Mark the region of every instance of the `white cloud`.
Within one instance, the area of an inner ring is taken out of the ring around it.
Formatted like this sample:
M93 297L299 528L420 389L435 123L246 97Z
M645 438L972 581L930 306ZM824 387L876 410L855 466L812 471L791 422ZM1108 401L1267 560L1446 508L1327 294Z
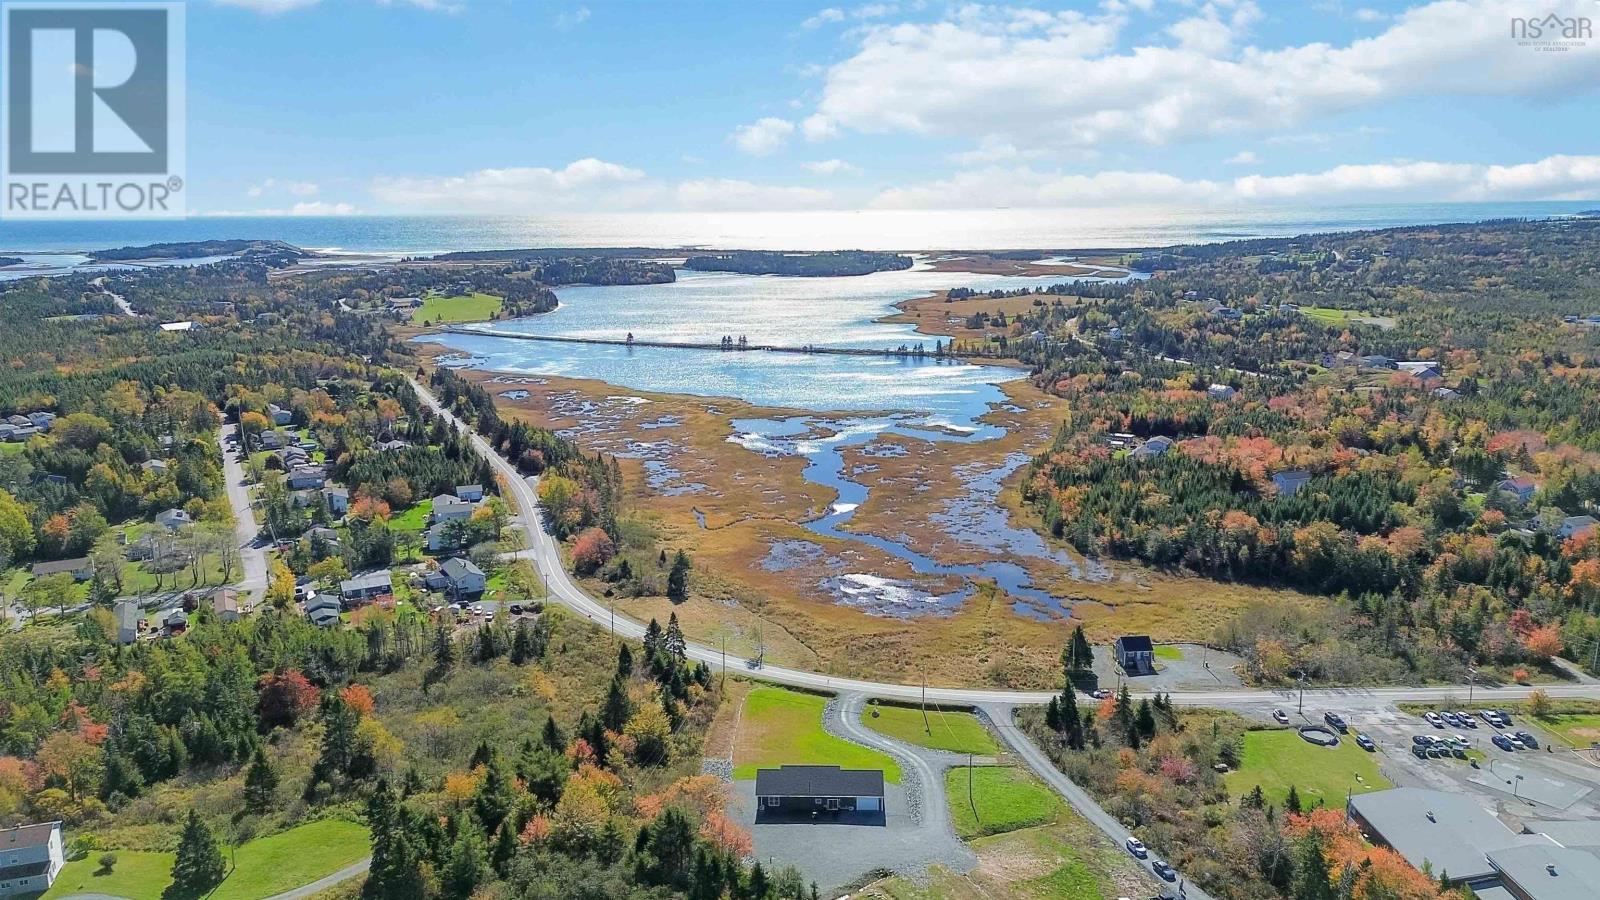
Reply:
M801 22L801 27L809 30L828 24L844 21L846 15L842 9L832 7L823 9Z
M822 208L836 207L835 196L830 191L799 187L764 185L733 179L702 179L681 182L674 191L679 208L700 211L759 211Z
M595 205L622 209L635 205L639 192L628 189L645 178L643 171L587 157L559 169L543 167L518 167L483 169L456 176L430 177L379 177L369 187L376 201L391 208L426 210L495 211L510 212Z
M345 202L310 201L297 203L289 207L275 207L239 210L191 211L191 214L208 217L250 217L254 216L267 217L292 216L346 216L359 214L360 210L355 205Z
M765 117L752 124L740 126L731 134L731 139L741 151L752 155L761 156L768 155L785 145L795 130L795 124L785 119L774 117Z
M1019 160L1040 155L1038 151L1023 151L1013 143L997 136L991 135L982 139L976 148L951 154L950 159L959 164L968 165L991 164Z
M1259 161L1259 157L1253 151L1243 150L1231 156L1224 160L1224 164L1237 165L1255 164Z
M308 197L316 195L319 191L319 187L316 183L307 181L281 180L270 177L262 181L249 186L246 191L247 197L258 198L271 193L285 193L298 197Z
M1592 89L1600 80L1600 40L1559 54L1538 52L1509 39L1506 22L1520 10L1517 0L1438 0L1400 13L1378 34L1339 46L1319 42L1268 49L1237 45L1258 13L1251 3L1210 3L1143 46L1124 47L1125 14L1120 5L1094 15L984 6L960 6L939 21L866 26L852 55L827 69L814 113L801 126L810 139L824 138L842 130L986 139L1026 150L1089 148L1129 141L1158 145L1188 138L1247 131L1278 132L1318 118L1404 97L1498 96L1539 97ZM1594 10L1586 0L1554 0L1539 11L1573 15Z
M1374 9L1362 7L1358 9L1353 13L1353 17L1358 21L1368 23L1381 21L1387 18L1386 14Z
M803 168L811 172L823 175L860 174L860 168L841 159L834 158L825 160L802 163Z
M1552 156L1531 163L1496 165L1420 161L1339 166L1320 172L1279 175L1245 175L1229 181L1187 180L1162 172L1107 171L1089 174L1046 173L1027 168L990 168L959 173L950 178L882 191L870 205L882 208L910 208L1128 206L1159 203L1215 203L1258 204L1293 201L1348 202L1366 200L1398 201L1581 200L1600 198L1600 156Z

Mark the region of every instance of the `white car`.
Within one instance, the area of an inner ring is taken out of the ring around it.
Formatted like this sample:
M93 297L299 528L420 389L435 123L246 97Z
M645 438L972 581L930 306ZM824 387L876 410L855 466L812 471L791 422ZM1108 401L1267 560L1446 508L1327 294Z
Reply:
M1436 728L1444 728L1444 721L1438 714L1432 711L1424 712L1424 717L1429 724Z
M1148 852L1146 846L1139 840L1133 837L1129 837L1126 842L1126 847L1131 854L1140 859L1146 859Z
M1281 724L1287 724L1289 720L1288 714L1283 709L1275 709L1272 714L1272 717Z

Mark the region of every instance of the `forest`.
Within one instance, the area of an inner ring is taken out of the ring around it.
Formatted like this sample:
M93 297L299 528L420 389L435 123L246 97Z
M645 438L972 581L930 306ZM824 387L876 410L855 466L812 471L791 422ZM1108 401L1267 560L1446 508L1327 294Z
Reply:
M688 256L683 268L698 271L714 271L756 275L770 274L811 277L854 276L875 272L909 269L913 263L912 257L893 253L870 251L785 252L737 250L710 254Z

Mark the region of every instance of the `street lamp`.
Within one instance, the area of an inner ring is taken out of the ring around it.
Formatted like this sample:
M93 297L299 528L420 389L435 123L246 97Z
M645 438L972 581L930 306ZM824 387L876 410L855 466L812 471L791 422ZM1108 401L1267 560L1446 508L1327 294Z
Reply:
M1524 775L1518 774L1514 776L1514 798L1521 799L1518 793L1521 781L1524 779Z

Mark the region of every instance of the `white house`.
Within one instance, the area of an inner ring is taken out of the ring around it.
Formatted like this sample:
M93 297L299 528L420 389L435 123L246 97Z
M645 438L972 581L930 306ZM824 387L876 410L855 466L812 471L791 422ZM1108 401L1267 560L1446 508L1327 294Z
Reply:
M114 608L114 615L117 626L117 644L131 644L138 640L142 613L140 606L137 602L129 600L117 602Z
M275 425L288 425L292 420L293 415L291 411L280 407L275 404L269 404L267 408L267 416L272 420Z
M481 594L486 589L486 576L473 562L458 557L448 560L437 570L428 575L425 582L430 589L446 591L457 597Z
M440 522L429 527L425 533L427 550L435 553L458 549L460 542L457 535L447 522Z
M326 475L320 467L312 466L302 466L294 469L287 475L287 486L292 490L320 489L325 485Z
M1141 458L1151 458L1163 454L1170 449L1173 443L1171 438L1164 436L1157 436L1151 438L1132 451L1131 456Z
M343 515L349 510L349 492L346 488L334 487L325 487L322 492L330 511L337 515Z
M474 484L470 485L460 485L455 488L455 496L462 501L469 502L476 502L484 500L484 490L481 485Z
M171 508L157 515L154 521L172 531L176 531L193 522L187 511L177 508Z
M1236 392L1234 388L1225 384L1211 384L1207 389L1208 398L1225 401L1232 399Z
M464 501L454 495L442 494L433 498L431 510L431 521L436 524L457 519L469 519L476 508L476 504Z
M60 821L17 826L0 831L0 897L7 897L39 894L49 889L62 869L65 860Z
M1291 497L1310 480L1311 474L1304 470L1289 470L1272 475L1272 481L1279 497Z

